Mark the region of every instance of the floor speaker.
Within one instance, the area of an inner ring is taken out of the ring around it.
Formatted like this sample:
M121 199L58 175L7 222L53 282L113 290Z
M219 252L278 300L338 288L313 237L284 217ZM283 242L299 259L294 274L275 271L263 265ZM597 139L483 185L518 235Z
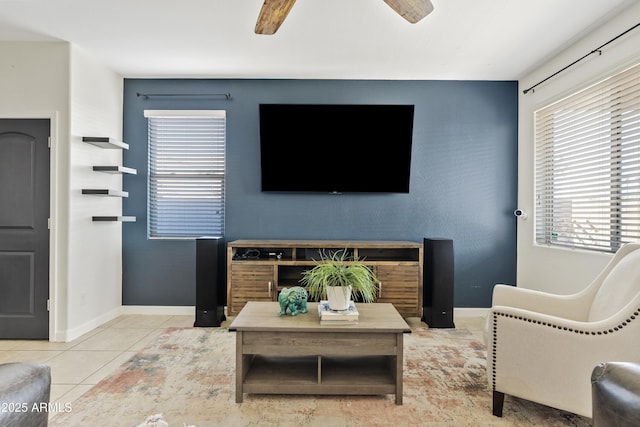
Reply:
M196 315L194 327L218 327L226 318L224 314L224 307L226 303L226 276L225 243L223 238L198 238L196 241Z
M453 314L454 294L454 266L453 241L449 239L438 239L424 238L423 286L423 320L431 328L454 328Z

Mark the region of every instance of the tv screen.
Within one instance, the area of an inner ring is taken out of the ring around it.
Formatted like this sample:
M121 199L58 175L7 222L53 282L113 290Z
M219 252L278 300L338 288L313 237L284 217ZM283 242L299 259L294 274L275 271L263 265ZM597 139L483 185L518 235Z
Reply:
M364 192L408 193L409 189L414 109L414 105L340 105L318 104L263 104L259 106L262 191L285 192L322 192L327 193Z

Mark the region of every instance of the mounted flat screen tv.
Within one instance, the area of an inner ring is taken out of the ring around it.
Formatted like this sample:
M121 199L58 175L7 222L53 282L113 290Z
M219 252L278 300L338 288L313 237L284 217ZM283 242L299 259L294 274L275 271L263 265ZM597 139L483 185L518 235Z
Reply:
M259 108L262 192L311 192L334 193L354 192L369 193L409 193L414 111L414 105L261 104Z

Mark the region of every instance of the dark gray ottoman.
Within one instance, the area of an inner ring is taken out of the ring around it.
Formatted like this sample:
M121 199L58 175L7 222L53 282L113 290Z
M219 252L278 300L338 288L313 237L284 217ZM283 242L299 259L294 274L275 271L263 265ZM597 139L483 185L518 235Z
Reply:
M46 406L49 402L50 397L51 375L49 365L30 363L7 363L0 365L0 426L7 427L36 427L47 426L49 413Z

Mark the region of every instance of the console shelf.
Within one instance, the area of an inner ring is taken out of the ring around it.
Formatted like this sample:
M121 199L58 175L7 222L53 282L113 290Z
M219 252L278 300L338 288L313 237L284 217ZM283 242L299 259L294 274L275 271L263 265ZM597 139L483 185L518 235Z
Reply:
M302 276L302 272L313 267L323 254L328 254L337 250L346 250L350 256L358 257L371 267L380 282L380 290L375 302L392 303L403 317L422 317L422 301L423 247L422 243L403 241L355 241L333 240L237 240L227 244L227 310L229 315L237 315L248 301L277 301L279 291L285 287L300 286L299 281Z

